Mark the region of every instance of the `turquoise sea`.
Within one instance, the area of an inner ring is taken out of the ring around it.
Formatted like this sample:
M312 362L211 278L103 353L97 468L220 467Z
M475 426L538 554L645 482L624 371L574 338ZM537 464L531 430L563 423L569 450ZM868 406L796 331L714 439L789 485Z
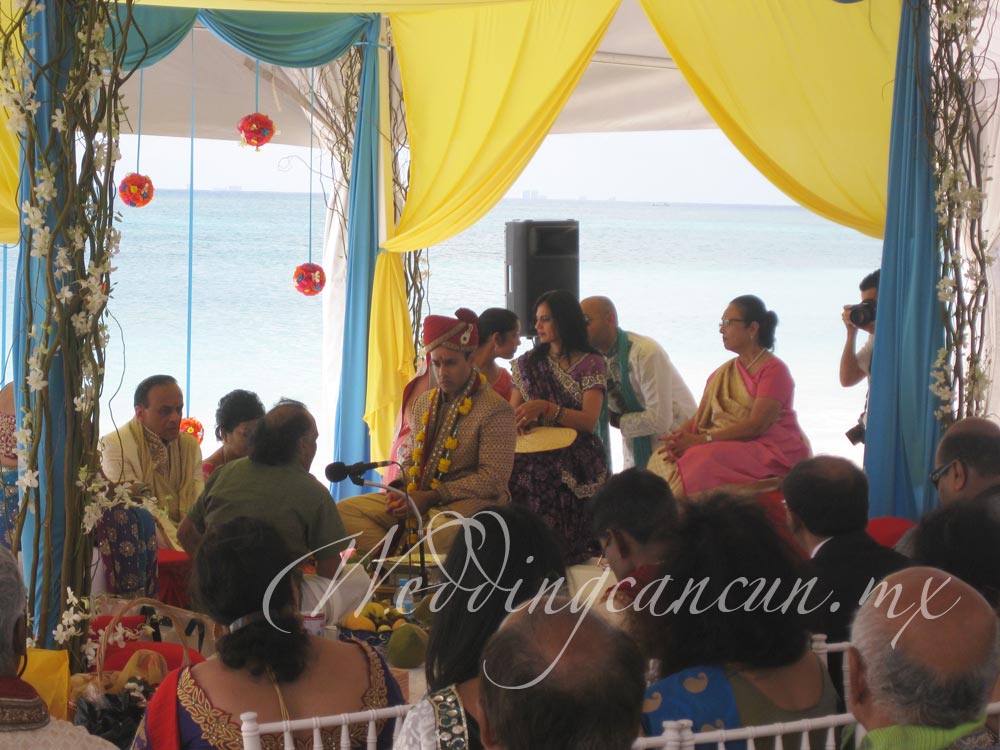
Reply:
M730 356L721 346L717 323L730 298L746 293L758 294L779 316L776 353L787 362L797 383L796 410L815 451L862 458L843 436L864 406L864 386L844 390L838 383L838 362L845 338L840 307L857 301L859 279L879 265L881 243L824 220L800 208L505 199L474 227L430 250L429 311L449 315L458 305L480 309L504 304L504 222L519 219L579 219L581 295L604 294L616 301L624 327L656 338L664 346L697 397L711 371ZM190 411L211 431L218 397L237 386L258 391L267 406L282 396L298 398L318 409L320 384L321 300L300 295L292 287L292 271L309 257L309 198L307 194L199 191L195 192ZM131 418L132 389L145 375L172 372L183 384L187 356L188 192L163 190L142 210L123 207L122 246L109 309L114 317L102 409L106 430ZM313 253L317 262L322 251L325 207L320 196L313 197ZM216 449L210 434L203 447L206 454ZM314 471L332 459L319 455Z

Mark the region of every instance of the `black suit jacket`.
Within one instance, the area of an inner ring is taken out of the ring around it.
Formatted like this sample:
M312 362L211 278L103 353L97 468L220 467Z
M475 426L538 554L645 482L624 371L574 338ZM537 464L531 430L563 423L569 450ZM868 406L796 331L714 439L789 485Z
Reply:
M822 545L814 558L804 563L806 579L814 576L817 580L810 602L818 602L829 596L824 605L806 617L812 633L826 633L828 643L839 643L849 639L851 621L860 604L861 597L870 592L881 579L909 564L909 560L892 549L882 546L863 531L830 538ZM842 693L842 654L829 654L828 666L835 688ZM829 610L835 602L839 605L834 613ZM842 695L839 710L844 711Z
M817 578L811 601L820 601L829 594L828 602L809 616L810 629L815 633L825 633L830 643L848 640L851 621L859 605L861 597L876 583L888 575L908 565L909 561L891 548L883 547L863 531L830 538L822 545L814 558L805 564L806 576ZM833 602L840 604L835 612L830 611Z

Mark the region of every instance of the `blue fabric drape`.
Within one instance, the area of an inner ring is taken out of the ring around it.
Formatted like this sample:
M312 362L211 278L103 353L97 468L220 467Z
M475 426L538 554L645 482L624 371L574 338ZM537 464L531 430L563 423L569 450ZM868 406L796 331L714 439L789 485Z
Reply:
M154 64L172 52L190 32L197 20L221 39L245 54L270 64L300 68L321 66L343 55L360 37L374 16L370 14L306 14L240 11L203 10L137 6L133 8L133 23L129 31L125 70L133 69L141 62L143 68ZM118 9L120 17L125 13L124 9Z
M934 189L924 104L930 97L929 21L925 2L903 2L896 70L889 167L888 198L874 347L865 461L870 484L871 516L893 515L915 519L931 507L935 498L928 478L941 430L934 415L939 400L930 392L932 364L944 340L941 309L935 289L939 278Z
M66 522L64 485L67 397L61 352L54 359L52 369L46 374L50 417L50 433L43 432L37 455L39 494L41 498L40 514L28 513L22 533L23 569L27 585L35 590L35 630L40 648L53 645L52 632L59 620L62 608L62 568ZM46 280L47 258L31 258L23 239L19 248L15 289L14 320L14 383L25 384L24 363L32 321L44 321L50 301ZM33 117L38 134L35 154L21 153L20 202L29 201L32 187L27 170L27 163L45 152L49 145L51 116L65 87L70 58L65 55L59 62L59 72L56 78L37 76L35 100L41 105ZM40 13L28 16L28 30L34 49L32 69L33 78L37 67L46 67L65 45L56 37L61 11L56 4L51 4ZM39 396L16 387L15 404L17 430L23 427L23 408L30 408ZM57 214L65 203L65 194L60 192L47 210L45 223L54 227ZM42 541L42 558L37 560L38 574L31 580L36 532ZM43 588L43 562L51 565L51 586L47 592ZM41 608L47 596L49 603L49 622L41 622ZM45 500L51 484L51 504ZM51 474L44 469L50 461L52 468ZM52 335L42 332L43 337Z
M125 70L133 70L141 63L141 67L148 67L158 62L174 51L187 36L194 26L198 13L196 9L161 7L134 6L132 9L133 19L127 38L127 50L123 66ZM126 8L118 7L119 20L126 16ZM109 45L115 41L109 30L108 41Z
M219 38L244 53L269 64L299 68L318 67L340 57L359 39L374 17L369 14L305 14L200 10L197 18Z
M379 100L378 61L378 43L381 21L376 17L367 27L352 164L348 211L348 245L346 311L341 379L335 423L334 461L355 462L368 460L370 453L370 436L364 417L367 387L368 334L375 263L378 251L378 206L377 197ZM354 495L363 490L348 482L331 484L331 491L336 501Z

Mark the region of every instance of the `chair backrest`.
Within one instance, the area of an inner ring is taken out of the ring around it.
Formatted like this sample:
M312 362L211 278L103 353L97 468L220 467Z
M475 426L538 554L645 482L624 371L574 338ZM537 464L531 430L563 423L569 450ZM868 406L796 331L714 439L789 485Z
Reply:
M842 662L842 677L841 694L845 701L848 695L849 677L849 665L846 653L850 647L850 642L828 643L826 634L813 634L811 637L811 645L812 649L819 657L825 665L829 666L828 659L828 655L832 653L838 653L843 655Z
M837 746L835 735L836 728L853 724L855 720L852 714L837 714L829 716L784 723L693 733L690 720L664 722L664 732L661 737L639 739L633 745L633 750L648 748L664 748L668 750L689 750L697 745L715 746L716 750L725 750L725 742L746 741L748 750L755 750L755 741L765 738L773 739L775 750L783 750L782 737L786 735L801 736L800 750L834 750ZM824 730L824 743L822 748L811 747L809 732Z
M261 750L260 735L283 734L284 750L294 750L295 746L293 733L299 731L312 730L312 750L323 750L321 730L341 726L340 743L341 750L351 750L351 741L349 733L351 725L367 723L368 728L366 742L366 750L376 750L377 743L376 720L396 719L394 730L394 737L398 735L402 724L401 720L413 705L402 705L392 707L321 717L257 724L257 712L247 712L240 715L243 740L245 750Z
M836 750L835 729L855 724L854 715L847 713L791 722L695 733L691 729L693 723L689 720L664 722L664 733L656 737L639 738L632 744L632 750L646 750L652 748L663 748L667 750L690 750L697 746L715 746L715 750L725 750L725 742L746 741L748 750L755 750L755 741L764 738L773 738L775 750L783 750L782 737L788 735L802 735L800 750ZM809 731L825 730L823 748L811 747ZM987 716L1000 715L1000 701L988 705L986 711ZM865 732L859 724L854 733L854 746L857 747Z

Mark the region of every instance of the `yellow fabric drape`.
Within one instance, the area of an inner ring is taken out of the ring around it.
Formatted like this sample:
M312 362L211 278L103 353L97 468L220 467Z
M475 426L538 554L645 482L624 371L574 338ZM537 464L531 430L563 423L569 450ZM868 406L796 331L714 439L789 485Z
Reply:
M20 238L20 218L18 197L20 157L18 137L8 129L8 116L4 109L0 107L0 244L17 244ZM0 24L5 29L9 26L14 13L11 0L0 0Z
M516 3L525 0L136 0L136 5L181 7L192 8L208 8L222 10L302 12L341 13L382 13L396 10L411 11L418 11L498 5Z
M19 142L16 136L7 128L7 115L0 110L0 244L18 244L20 237L20 215L18 205L19 173Z
M407 200L394 237L383 245L389 251L408 251L436 244L473 225L504 195L537 150L585 70L619 4L619 0L527 0L522 3L424 13L389 12L399 58L410 143L410 176Z
M846 4L824 0L716 0L707 3L688 0L642 0L642 5L682 73L712 117L738 149L775 185L807 209L872 236L881 237L884 231L893 82L901 9L900 0Z
M371 444L370 453L373 460L389 460L394 424L400 405L403 388L414 375L413 362L415 355L412 340L402 256L398 254L381 252L376 260L369 332L369 350L366 407L364 418L369 427Z

